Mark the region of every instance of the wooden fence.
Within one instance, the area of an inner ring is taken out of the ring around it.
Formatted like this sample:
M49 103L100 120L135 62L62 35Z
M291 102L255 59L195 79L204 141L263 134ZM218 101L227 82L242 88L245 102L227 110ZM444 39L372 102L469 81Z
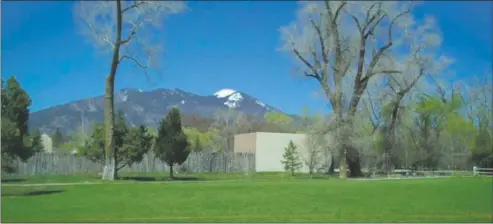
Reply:
M39 153L31 157L27 162L17 161L13 164L16 168L16 172L12 174L2 174L5 175L25 176L55 174L96 174L102 172L102 164L91 161L87 158L70 154L44 153ZM223 152L219 153L197 152L192 152L187 159L181 166L174 167L174 170L180 172L203 172L250 173L255 172L255 154L251 153L229 153ZM145 155L143 160L140 163L134 164L130 167L123 168L118 172L169 172L169 168L165 163L158 159L151 153Z

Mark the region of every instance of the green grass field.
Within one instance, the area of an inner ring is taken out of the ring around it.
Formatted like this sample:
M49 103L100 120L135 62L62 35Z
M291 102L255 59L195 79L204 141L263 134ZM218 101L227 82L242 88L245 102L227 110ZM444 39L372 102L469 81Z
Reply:
M152 174L138 180L128 180L89 185L55 186L9 186L4 184L35 183L45 183L97 181L96 176L48 176L4 181L2 187L2 222L488 222L492 221L492 211L493 185L492 178L457 177L438 179L369 181L341 180L335 178L318 178L310 179L306 176L290 177L284 174L222 175L198 174L196 180L173 182L160 181L159 175ZM199 180L218 180L204 182Z

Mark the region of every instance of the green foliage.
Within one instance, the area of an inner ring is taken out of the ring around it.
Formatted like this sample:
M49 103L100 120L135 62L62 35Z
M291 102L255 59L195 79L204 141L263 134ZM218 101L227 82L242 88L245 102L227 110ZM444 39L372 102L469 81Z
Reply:
M190 142L189 141L191 151L201 151L205 149L210 149L212 146L212 136L213 132L210 131L204 132L199 131L197 128L184 128L183 130Z
M53 148L57 149L61 148L60 147L64 142L63 135L60 130L61 129L57 128L56 131L51 138L52 138L52 144Z
M19 131L17 128L15 123L7 119L2 116L1 123L1 147L2 171L4 172L11 173L15 171L15 169L12 164L12 163L17 157L24 161L31 156L31 151L22 150L24 149L20 135Z
M132 164L142 161L144 155L151 149L152 143L154 137L150 134L145 126L142 125L136 128L130 128L128 132L124 136L123 142L122 146L118 149L116 160L117 158L117 171L126 166L132 166Z
M16 170L11 166L13 161L18 158L25 161L36 153L37 145L33 149L32 144L32 139L29 138L28 131L29 106L31 105L31 100L28 94L24 90L13 76L7 80L6 86L2 79L1 98L1 129L2 145L1 149L2 161L2 171L9 172L13 172Z
M29 146L31 151L35 153L37 152L41 152L44 150L44 146L42 143L41 134L39 130L35 130L30 137L30 144Z
M103 125L99 124L95 124L93 127L93 130L87 143L83 145L71 145L72 147L76 149L78 154L83 156L89 159L94 162L97 162L103 164L104 162L104 134Z
M187 136L184 132L182 128L180 112L177 108L172 108L169 112L165 118L161 121L158 130L158 134L154 148L155 153L158 158L166 163L170 166L170 176L173 177L173 165L180 165L185 162L187 158L190 153L189 146L190 145Z
M142 161L143 157L150 149L152 145L153 136L149 132L145 126L142 126L134 128L129 128L125 122L123 113L119 112L116 119L114 136L115 144L115 150L116 172L123 168ZM92 134L87 144L82 147L78 148L78 152L82 155L95 162L104 163L104 153L105 133L102 125L98 124L94 125Z
M21 138L28 133L28 126L29 110L28 108L31 104L31 100L29 96L20 85L15 78L16 77L11 76L7 81L6 86L2 86L2 117L9 119L16 124L17 127L21 136Z
M283 155L283 160L281 162L284 166L285 171L289 171L294 177L295 172L299 170L303 165L302 161L297 151L297 147L291 140L288 145L285 149L285 151Z
M276 127L277 131L284 132L289 132L293 131L293 119L289 116L281 113L271 112L267 112L264 116L266 123L275 127Z

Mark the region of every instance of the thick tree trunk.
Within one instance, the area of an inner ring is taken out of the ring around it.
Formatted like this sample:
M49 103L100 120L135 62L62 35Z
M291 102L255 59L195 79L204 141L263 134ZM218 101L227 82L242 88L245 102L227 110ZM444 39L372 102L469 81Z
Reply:
M113 102L114 84L114 80L110 74L106 81L106 89L104 101L105 101L104 116L105 126L104 124L105 132L105 161L103 174L102 179L105 180L114 180L116 172L116 163L114 153L114 107Z
M105 109L104 107L105 139L105 161L103 173L102 178L104 180L114 180L116 175L116 166L114 146L114 86L115 78L119 62L119 49L121 40L122 26L121 4L121 0L116 0L117 8L116 6L117 24L117 35L116 37L112 60L110 73L106 79L105 94L104 101Z
M173 165L169 165L170 169L170 179L174 179L173 170Z
M345 122L342 120L344 119L342 113L342 105L338 105L335 109L336 134L335 133L336 149L337 153L338 151L339 157L339 176L341 179L345 179L348 177L347 172L347 159L346 153L347 155L346 144L346 127L344 126ZM336 103L340 101L340 100L335 103L339 104L341 103Z
M331 162L330 166L328 170L328 174L332 174L334 173L335 165L335 159L333 154L332 152L330 156L331 158Z

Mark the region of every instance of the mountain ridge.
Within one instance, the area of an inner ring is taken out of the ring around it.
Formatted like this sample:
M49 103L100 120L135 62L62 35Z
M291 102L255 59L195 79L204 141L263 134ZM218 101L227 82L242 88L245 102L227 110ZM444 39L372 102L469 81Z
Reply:
M114 97L115 109L123 112L126 120L132 126L136 126L142 124L149 126L157 126L158 123L171 107L178 107L184 114L198 116L207 119L211 119L218 110L231 108L243 113L250 117L262 119L264 114L268 112L286 113L274 107L264 103L259 99L240 91L226 88L218 91L211 95L200 95L177 88L170 89L160 88L144 91L140 89L130 88L124 88L115 92ZM52 133L58 128L65 133L72 132L83 123L89 124L102 122L104 115L104 95L95 96L72 101L64 104L60 104L37 111L30 114L30 128L34 129L38 128L45 133Z

